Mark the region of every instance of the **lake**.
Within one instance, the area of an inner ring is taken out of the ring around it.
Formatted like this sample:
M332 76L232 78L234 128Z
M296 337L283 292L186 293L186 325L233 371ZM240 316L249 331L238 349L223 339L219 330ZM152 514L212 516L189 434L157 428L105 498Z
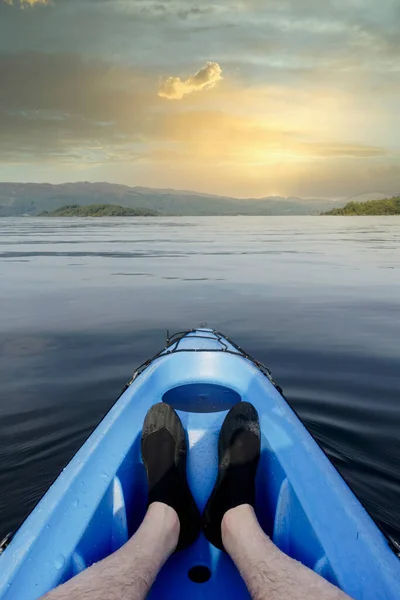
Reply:
M221 331L269 367L288 400L381 528L400 541L400 217L285 217L171 218L43 219L38 218L0 219L0 536L17 527L113 403L136 366L163 347L167 329L174 332L206 324Z

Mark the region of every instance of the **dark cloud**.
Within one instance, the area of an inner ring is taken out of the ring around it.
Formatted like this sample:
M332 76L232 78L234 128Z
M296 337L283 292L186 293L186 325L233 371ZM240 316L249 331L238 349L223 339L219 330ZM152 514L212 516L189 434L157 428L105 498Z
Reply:
M138 141L151 120L149 106L156 96L156 87L143 71L108 64L101 61L85 61L75 55L50 55L39 53L26 53L18 55L0 55L0 80L2 84L0 91L0 159L13 159L20 152L25 158L30 152L33 157L71 152L75 148L100 147L104 144L119 146Z
M219 0L215 3L177 0L164 1L154 0L52 0L51 5L35 10L17 10L0 0L0 49L11 52L46 48L48 52L66 52L77 51L87 56L149 65L156 63L162 68L169 64L187 65L208 60L240 60L258 68L259 80L264 76L260 67L274 64L300 71L306 67L326 68L346 85L345 70L360 71L377 69L391 73L395 59L399 58L400 4L390 0L357 2L353 0L330 0L324 3L307 0Z
M93 120L108 121L118 113L134 112L140 110L153 90L146 83L146 76L139 69L135 70L101 61L86 61L76 55L52 55L41 53L25 53L16 55L0 55L0 80L2 84L0 92L0 108L18 111L43 110L56 110L73 114L78 113Z
M22 9L27 8L31 8L41 6L45 6L49 4L51 0L3 0L4 3L9 5L10 6L16 6Z

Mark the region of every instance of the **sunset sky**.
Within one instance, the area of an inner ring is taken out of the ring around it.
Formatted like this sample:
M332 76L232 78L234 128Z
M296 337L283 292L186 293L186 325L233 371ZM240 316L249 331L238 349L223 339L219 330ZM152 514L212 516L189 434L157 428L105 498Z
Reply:
M400 193L400 0L198 0L4 0L0 0L0 181L58 182L91 180L157 187L170 187L237 196L297 195L305 197L348 197L361 192Z

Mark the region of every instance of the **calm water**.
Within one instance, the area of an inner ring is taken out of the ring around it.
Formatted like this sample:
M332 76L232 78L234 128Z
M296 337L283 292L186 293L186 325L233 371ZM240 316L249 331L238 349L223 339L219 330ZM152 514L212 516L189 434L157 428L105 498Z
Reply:
M271 368L287 397L368 510L386 532L400 539L400 218L344 218L292 217L234 218L83 219L0 219L0 535L17 527L112 404L135 367L162 347L167 327L172 331L207 324L224 332Z

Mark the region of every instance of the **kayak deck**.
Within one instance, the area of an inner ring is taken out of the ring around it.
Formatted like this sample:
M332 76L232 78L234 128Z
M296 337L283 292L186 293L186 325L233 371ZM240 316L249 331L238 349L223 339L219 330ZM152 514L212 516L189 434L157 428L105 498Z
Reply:
M256 506L260 524L282 550L311 568L358 600L400 598L400 565L384 537L269 378L233 344L211 330L197 330L180 338L143 368L69 464L21 527L0 559L0 600L33 600L119 548L137 529L145 513L147 500L146 477L140 453L141 429L146 412L153 403L164 401L177 410L188 435L189 450L187 467L189 484L200 511L204 508L213 486L217 472L217 449L219 430L229 408L242 399L253 403L259 413L261 429L261 457L257 475ZM228 555L211 546L202 534L191 547L172 556L161 571L148 598L210 597L248 598L248 593L240 576Z

